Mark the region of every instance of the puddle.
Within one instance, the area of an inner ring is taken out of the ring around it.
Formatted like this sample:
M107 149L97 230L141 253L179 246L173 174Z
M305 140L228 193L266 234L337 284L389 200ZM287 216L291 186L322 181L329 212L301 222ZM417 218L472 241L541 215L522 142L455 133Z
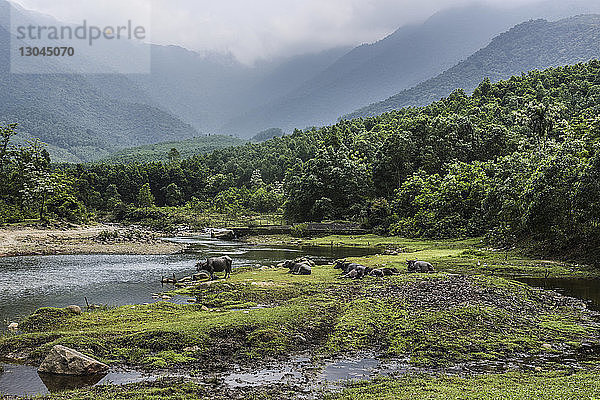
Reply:
M83 377L78 377L60 376L45 374L38 374L36 367L22 365L6 364L0 364L4 368L4 372L0 374L0 395L19 396L33 396L97 385L111 384L120 385L145 381L151 381L157 379L157 376L148 375L136 371L114 370L105 375L99 375Z

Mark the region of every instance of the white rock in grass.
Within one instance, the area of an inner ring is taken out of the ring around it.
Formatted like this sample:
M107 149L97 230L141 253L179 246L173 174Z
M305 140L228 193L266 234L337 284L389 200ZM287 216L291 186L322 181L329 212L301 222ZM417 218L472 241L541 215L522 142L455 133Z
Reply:
M67 375L82 376L106 373L109 369L108 365L100 362L75 350L56 344L39 367L38 371L42 373L46 373L62 375Z

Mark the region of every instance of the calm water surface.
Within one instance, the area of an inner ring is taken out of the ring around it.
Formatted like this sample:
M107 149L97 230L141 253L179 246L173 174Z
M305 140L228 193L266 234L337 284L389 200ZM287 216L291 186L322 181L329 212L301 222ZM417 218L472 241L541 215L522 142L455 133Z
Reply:
M264 246L214 240L207 236L196 236L168 239L175 242L189 244L189 249L185 254L169 255L82 255L35 256L0 258L0 330L4 329L9 322L18 322L38 308L47 306L64 307L73 304L84 306L86 296L90 304L104 304L114 306L130 304L140 304L152 302L152 294L169 289L161 284L161 277L175 275L180 278L195 272L195 263L202 258L219 255L230 255L234 260L234 268L256 264L273 265L286 259L307 255L329 259L345 256L360 256L375 253L373 249L326 247L301 248L290 246Z

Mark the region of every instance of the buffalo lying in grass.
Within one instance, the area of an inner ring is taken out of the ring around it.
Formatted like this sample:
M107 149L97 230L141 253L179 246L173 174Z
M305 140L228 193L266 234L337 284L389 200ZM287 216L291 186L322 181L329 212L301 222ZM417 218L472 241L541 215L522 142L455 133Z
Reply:
M371 272L372 268L360 264L349 262L345 260L337 260L334 266L335 269L341 269L344 273L343 278L360 279L367 275Z
M370 276L379 277L384 277L389 276L396 275L400 273L396 268L389 268L385 267L387 268L383 268L375 269L371 270L368 275Z
M419 261L415 259L416 260L406 260L407 262L407 266L408 272L419 272L424 273L435 272L435 270L432 264L428 262L423 261Z
M287 260L283 262L283 263L279 265L285 268L288 268L290 273L297 275L311 275L312 269L315 265L313 261L305 257L301 257L303 258L298 258L294 260Z

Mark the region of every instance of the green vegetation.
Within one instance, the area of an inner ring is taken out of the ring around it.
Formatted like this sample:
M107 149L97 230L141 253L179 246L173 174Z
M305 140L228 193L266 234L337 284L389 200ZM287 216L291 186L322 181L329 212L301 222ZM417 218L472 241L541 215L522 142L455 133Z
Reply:
M315 246L348 248L357 247L377 249L380 254L367 257L351 259L367 266L377 268L382 266L406 269L406 259L428 260L433 263L436 270L448 273L465 274L485 274L513 278L521 276L542 278L546 277L559 278L596 278L600 276L598 269L592 266L579 265L547 259L532 258L524 249L514 249L510 250L491 248L483 238L445 240L437 239L410 239L394 236L382 236L370 234L357 236L345 235L333 235L321 237L300 239L286 235L258 236L245 239L251 243L291 244L310 247Z
M74 179L63 172L52 170L48 153L39 141L30 141L25 145L17 147L12 146L10 141L17 133L17 124L0 125L1 142L0 147L0 224L22 221L28 219L47 220L51 218L56 218L74 222L80 222L88 220L88 213L86 207L76 194L74 187Z
M284 132L279 128L271 128L260 132L254 136L252 137L251 141L258 142L262 142L276 137L280 137L284 135Z
M100 162L111 164L143 163L156 162L173 162L178 160L192 157L199 154L209 153L215 150L233 146L238 146L244 144L244 140L232 136L214 135L203 136L176 142L167 142L136 147L117 151L104 158ZM176 149L176 153L172 153L172 149Z
M363 400L442 399L485 399L552 400L583 399L592 400L600 397L600 387L597 382L599 374L595 372L582 372L574 373L563 371L534 373L517 372L502 374L490 374L482 376L469 378L446 376L439 377L411 376L400 379L382 379L372 382L354 384L342 393L328 396L327 400L359 399Z
M69 179L68 188L89 211L116 221L135 221L137 216L168 206L198 214L219 213L235 218L245 215L283 213L289 221L350 220L360 222L379 233L411 237L456 238L484 236L492 246L509 248L517 244L535 252L596 262L599 258L600 210L598 107L600 61L534 72L494 84L483 81L469 98L462 90L426 107L404 109L372 118L343 121L333 126L303 131L257 144L251 143L181 160L173 151L169 161L140 164L62 166L51 172ZM3 191L2 197L9 222L30 214L25 206L23 192ZM67 205L57 215L66 213L77 204ZM18 169L20 164L14 161L8 167ZM11 182L9 186L21 191L22 187ZM138 196L143 188L144 200Z
M181 366L197 371L226 369L234 362L250 365L274 358L286 358L307 349L315 356L349 355L361 350L376 351L389 356L409 357L411 364L430 368L484 360L505 360L523 353L542 360L545 353L576 354L582 343L596 340L600 334L593 322L593 314L556 294L531 288L526 285L499 278L478 275L470 277L442 274L404 274L383 279L369 278L359 282L339 278L339 271L329 266L317 266L310 277L297 276L276 268L246 269L235 271L230 280L198 285L177 292L197 298L197 305L179 305L161 302L149 305L126 306L104 310L94 310L77 315L50 308L41 309L22 322L23 335L0 338L0 357L10 353L23 355L28 362L38 362L56 344L68 345L111 364L120 363L148 368L161 368Z

